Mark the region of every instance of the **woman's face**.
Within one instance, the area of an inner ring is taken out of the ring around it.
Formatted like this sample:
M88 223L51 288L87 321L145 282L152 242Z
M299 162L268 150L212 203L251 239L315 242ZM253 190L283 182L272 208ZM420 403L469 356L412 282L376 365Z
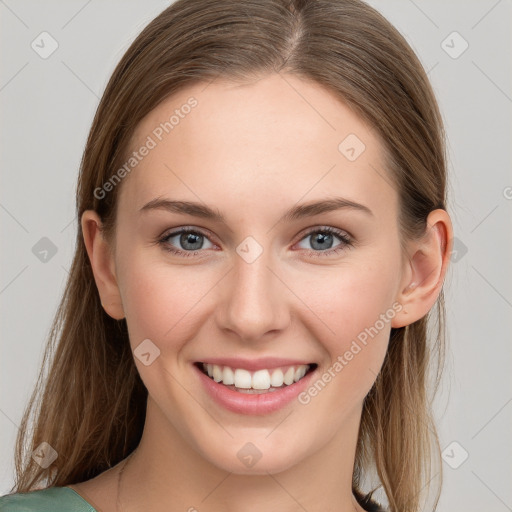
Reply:
M398 226L398 196L383 165L383 147L375 134L354 113L318 85L289 75L272 75L247 86L222 81L190 87L162 103L140 123L132 139L131 150L138 152L122 185L117 214L115 272L138 371L149 392L147 427L165 438L180 439L203 459L233 473L275 473L335 447L354 454L363 400L371 388L383 363L391 327L396 325L401 305L395 301L404 285ZM210 364L213 379L202 373L202 363ZM302 379L301 367L309 371ZM233 390L233 380L242 391Z

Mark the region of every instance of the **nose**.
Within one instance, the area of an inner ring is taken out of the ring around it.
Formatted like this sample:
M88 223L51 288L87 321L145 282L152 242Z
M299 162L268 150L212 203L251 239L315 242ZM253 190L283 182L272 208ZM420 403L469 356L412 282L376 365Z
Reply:
M217 310L217 322L220 329L236 334L239 339L245 342L253 342L266 338L271 333L276 334L287 327L290 321L289 301L291 293L279 277L279 272L272 268L276 266L267 255L267 250L263 252L254 262L249 263L237 254L234 259L234 266L226 277L222 293L223 297Z

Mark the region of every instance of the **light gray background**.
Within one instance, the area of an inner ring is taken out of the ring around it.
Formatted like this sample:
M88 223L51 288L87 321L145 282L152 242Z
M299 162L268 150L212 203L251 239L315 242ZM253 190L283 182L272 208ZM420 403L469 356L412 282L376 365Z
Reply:
M444 488L439 511L512 511L512 441L511 333L512 321L512 232L511 113L512 109L511 48L512 1L373 0L369 3L382 12L404 35L419 56L435 88L448 132L450 184L449 208L457 241L445 287L448 314L449 356L443 387L436 403L442 447L446 448ZM2 109L0 214L1 232L0 316L1 320L0 494L7 493L13 483L13 448L18 424L40 367L43 348L63 288L72 257L77 223L74 217L74 192L81 155L98 100L116 63L141 29L168 5L169 1L30 1L0 0L1 45L0 100ZM30 46L42 31L48 31L60 46L51 56L44 60ZM42 237L48 237L58 250L44 263L31 250ZM451 32L457 31L470 47L455 59L464 42ZM460 465L466 451L469 457Z

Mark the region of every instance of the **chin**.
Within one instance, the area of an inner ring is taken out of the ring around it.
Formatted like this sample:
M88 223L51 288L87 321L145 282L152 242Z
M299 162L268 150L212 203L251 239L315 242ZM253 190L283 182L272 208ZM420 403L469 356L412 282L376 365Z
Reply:
M233 442L231 446L219 447L211 451L211 444L209 450L200 452L200 455L221 470L240 475L263 475L280 473L294 466L306 457L306 453L289 443L281 443L280 447L265 438L269 432L264 432L260 437L254 436L252 441Z

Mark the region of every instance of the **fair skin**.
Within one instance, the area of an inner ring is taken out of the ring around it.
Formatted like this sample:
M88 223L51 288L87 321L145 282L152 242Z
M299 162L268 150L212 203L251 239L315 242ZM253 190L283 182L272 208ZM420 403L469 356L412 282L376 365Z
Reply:
M430 213L425 238L408 242L406 257L401 254L398 224L398 195L382 166L383 147L377 135L345 105L316 84L290 76L271 75L245 86L223 81L196 85L171 96L143 119L134 134L132 151L141 146L152 131L193 95L199 104L145 157L122 183L113 252L99 231L101 221L94 211L85 211L81 220L84 238L104 310L115 319L126 318L132 350L148 338L160 349L160 355L147 367L137 357L133 358L149 394L145 427L141 443L124 471L121 492L122 510L182 511L186 510L244 512L265 510L362 511L350 490L363 401L384 361L391 327L401 327L422 318L436 302L447 268L453 234L450 218L443 209ZM396 303L402 307L307 405L295 399L275 412L253 416L227 410L210 399L192 366L210 357L240 357L252 359L268 356L300 359L317 364L317 379L349 348L354 339ZM115 512L119 464L95 478L72 486L100 511ZM138 211L156 197L204 203L222 212L226 222L162 210ZM294 205L340 196L368 207L372 213L348 208L277 222ZM182 226L203 234L190 250L176 234L166 240L166 246L190 253L191 257L173 255L154 241ZM337 149L341 141L352 132L367 146L355 161L350 161ZM235 249L250 235L264 251L249 264ZM325 250L314 242L327 226L352 236L353 246L346 246L335 232ZM263 456L251 467L244 467L236 453L250 441Z

